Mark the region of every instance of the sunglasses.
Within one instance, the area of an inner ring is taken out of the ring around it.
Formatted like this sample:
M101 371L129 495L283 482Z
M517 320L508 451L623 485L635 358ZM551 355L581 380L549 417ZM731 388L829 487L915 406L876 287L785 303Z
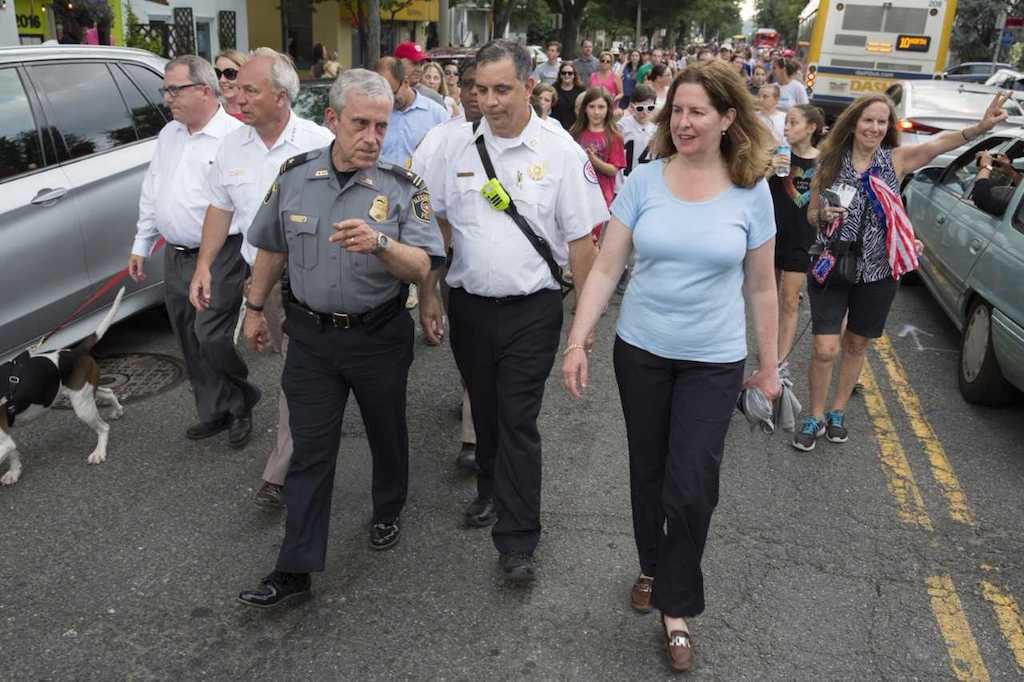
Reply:
M653 105L633 105L636 111L640 112L645 111L652 112L656 109L656 105L652 104Z
M601 59L600 62L603 63L610 63L613 61L609 59Z
M458 71L456 70L445 70L444 72L446 76L456 76L458 75Z
M562 71L561 70L560 75L565 76L571 76L575 75L575 72L570 70L571 71Z
M216 75L218 79L223 76L226 80L232 81L236 80L239 72L239 70L235 68L229 68L223 69L215 68L214 70Z

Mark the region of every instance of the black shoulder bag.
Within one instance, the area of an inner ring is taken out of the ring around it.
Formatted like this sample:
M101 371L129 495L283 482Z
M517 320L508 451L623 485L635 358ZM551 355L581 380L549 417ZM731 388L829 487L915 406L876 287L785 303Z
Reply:
M865 202L860 221L857 237L854 241L842 241L838 239L842 225L836 226L834 233L812 263L810 273L814 281L820 286L831 284L838 286L851 286L857 283L858 269L861 258L861 240L867 211L871 210L870 206Z
M527 220L518 211L510 196L508 203L503 210L513 221L547 265L553 278L560 286L563 299L574 286L563 277L561 268L555 260L551 248L546 239L536 233L530 226ZM477 138L475 143L488 180L493 180L497 182L495 170L485 145L484 137L480 134ZM474 134L477 130L478 123L474 123L473 128Z

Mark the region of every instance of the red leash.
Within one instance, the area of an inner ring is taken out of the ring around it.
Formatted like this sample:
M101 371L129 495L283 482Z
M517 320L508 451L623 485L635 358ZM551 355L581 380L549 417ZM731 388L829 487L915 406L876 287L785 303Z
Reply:
M114 275L107 281L95 292L81 304L63 321L39 340L36 345L37 350L48 339L63 328L85 310L119 284L127 278L130 270L126 267ZM161 249L166 243L164 238L160 237L155 244L151 252L151 256Z

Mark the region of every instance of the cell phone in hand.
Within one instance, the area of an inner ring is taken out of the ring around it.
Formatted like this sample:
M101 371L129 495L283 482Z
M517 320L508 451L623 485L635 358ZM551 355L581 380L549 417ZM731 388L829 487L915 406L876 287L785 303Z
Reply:
M821 191L822 196L828 206L838 208L842 208L842 202L838 193L832 189L826 188Z

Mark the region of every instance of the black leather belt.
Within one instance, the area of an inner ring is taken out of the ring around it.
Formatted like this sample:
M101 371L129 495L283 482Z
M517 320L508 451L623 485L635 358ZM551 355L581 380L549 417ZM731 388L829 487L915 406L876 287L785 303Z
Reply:
M181 245L179 245L168 242L168 247L176 251L185 255L196 255L200 251L200 247L188 247ZM240 234L228 235L225 244L234 240L236 241L242 239Z
M370 310L360 314L346 313L321 313L313 310L292 297L287 302L287 311L290 319L306 319L314 322L320 327L329 327L339 329L350 329L358 327L376 327L384 324L401 311L403 307L401 296L394 298ZM292 317L293 310L296 315Z
M529 294L516 295L501 297L490 297L473 294L461 288L453 288L471 297L483 301L500 305L515 303L548 292L556 293L556 290L550 289L542 289Z

